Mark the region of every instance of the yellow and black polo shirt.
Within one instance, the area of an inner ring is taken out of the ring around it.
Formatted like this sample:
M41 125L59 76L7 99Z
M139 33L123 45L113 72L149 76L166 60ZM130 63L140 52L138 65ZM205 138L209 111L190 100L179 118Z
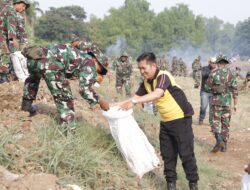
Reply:
M174 77L167 71L161 71L157 70L153 79L151 80L144 80L144 81L140 86L135 95L142 96L153 91L157 88L164 90L164 95L158 99L153 103L155 103L160 114L162 119L164 122L171 121L182 118L192 116L194 113L193 109L191 105L188 101L185 94L175 81Z

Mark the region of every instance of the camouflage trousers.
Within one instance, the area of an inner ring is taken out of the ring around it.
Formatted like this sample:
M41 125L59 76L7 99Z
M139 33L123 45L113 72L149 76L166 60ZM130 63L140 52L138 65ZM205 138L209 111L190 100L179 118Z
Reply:
M213 133L216 134L216 133L221 135L225 141L229 138L229 131L231 115L231 107L229 106L218 106L212 105L212 111L211 109L212 115L211 128Z
M65 77L64 69L60 66L59 64L58 69L54 70L45 69L41 69L37 66L37 62L33 60L32 61L28 63L28 68L30 75L25 81L23 92L23 99L34 100L36 99L37 94L41 78L43 78L45 81L53 97L58 111L60 115L60 122L61 124L73 122L75 117L73 97L69 83L69 82Z
M196 71L194 69L193 74L193 78L195 83L194 86L198 88L200 86L201 76L201 71L200 70Z
M124 86L125 88L126 96L131 96L131 80L130 78L116 77L116 90L118 94L122 94L122 87Z
M179 74L179 70L175 68L173 68L171 73L172 73L173 76L178 76Z

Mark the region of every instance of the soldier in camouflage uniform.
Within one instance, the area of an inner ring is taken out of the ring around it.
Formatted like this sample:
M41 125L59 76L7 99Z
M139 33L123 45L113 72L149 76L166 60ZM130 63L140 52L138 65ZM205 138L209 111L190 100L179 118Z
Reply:
M212 71L207 81L207 86L208 90L212 93L212 124L211 128L214 135L216 139L216 143L212 151L212 152L216 152L220 151L225 152L227 148L227 141L229 137L229 132L231 113L231 96L233 96L234 102L234 111L236 111L236 107L238 100L238 96L237 83L234 76L229 69L224 66L230 62L224 55L219 55L216 59L216 63L218 64L218 68Z
M128 55L127 53L123 53L120 57L121 58L116 59L113 63L113 70L117 71L116 72L116 87L117 93L122 94L122 89L123 85L125 86L126 96L130 97L131 95L131 76L133 71L132 64L129 62Z
M183 60L182 58L179 59L180 71L179 76L181 76L186 77L187 75L187 68L186 64Z
M0 18L0 67L0 83L8 82L7 76L10 72L11 66L10 57L9 55L19 49L18 37L17 16L17 12L20 13L24 12L29 6L29 2L26 0L14 0L13 2L9 0L5 0L1 5ZM14 2L14 7L13 5Z
M172 60L172 75L174 76L178 76L179 70L179 63L176 56L174 56Z
M193 74L193 78L195 82L194 87L195 88L199 88L201 79L201 68L202 68L200 60L200 56L198 56L194 61L192 65Z
M159 69L160 70L165 70L170 71L170 66L167 59L166 58L164 54L162 57L157 59L157 66Z
M31 116L37 113L36 107L32 105L33 100L35 100L41 78L44 79L54 99L58 111L60 115L60 123L62 124L74 121L74 111L73 96L67 79L72 78L79 78L80 94L92 107L98 103L103 110L109 110L109 104L103 99L98 96L92 87L97 80L97 75L106 75L107 71L107 58L100 52L93 50L91 55L69 45L56 45L44 47L37 47L25 48L22 52L28 59L28 68L30 75L25 82L23 94L22 110L30 112Z
M248 71L246 75L246 78L244 83L245 85L245 89L246 89L250 88L250 71Z

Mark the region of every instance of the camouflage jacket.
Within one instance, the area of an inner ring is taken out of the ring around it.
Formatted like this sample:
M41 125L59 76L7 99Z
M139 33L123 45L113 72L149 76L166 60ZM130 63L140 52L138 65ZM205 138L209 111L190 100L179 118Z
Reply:
M17 23L16 21L17 17L16 12L12 4L7 3L2 6L1 5L0 16L0 48L6 45L10 46L10 41L15 38L16 40L17 38L17 32L16 34L17 27ZM13 52L13 47L9 47L10 51ZM6 50L5 51L6 53Z
M192 64L192 70L194 71L198 71L202 69L202 67L200 61L194 61Z
M116 76L119 77L121 77L130 78L132 74L133 70L132 65L130 62L131 61L126 61L124 62L119 59L116 59L113 63L113 70L117 71L116 72Z
M221 106L231 106L231 96L233 95L234 100L238 96L237 83L234 76L233 75L229 69L225 68L220 68L222 69L217 69L213 71L212 71L207 80L205 87L208 90L212 93L213 93L212 101L212 105Z
M17 11L17 37L19 41L20 46L21 45L24 45L28 43L28 37L25 26L25 19L23 14L22 13L18 13Z
M79 78L80 92L81 96L91 105L96 105L99 101L99 97L94 90L93 87L97 77L95 64L92 60L91 56L79 50L68 45L62 44L52 45L46 47L42 47L43 55L44 58L37 60L31 60L32 61L37 61L38 68L46 73L50 73L52 71L60 70L64 71L67 78L71 78L75 77ZM30 60L28 62L30 65ZM49 76L49 74L46 75Z
M164 58L159 58L157 61L157 66L159 70L169 70L170 69L169 66L168 61Z
M175 58L173 58L172 61L172 70L178 70L179 68L179 63L177 59Z

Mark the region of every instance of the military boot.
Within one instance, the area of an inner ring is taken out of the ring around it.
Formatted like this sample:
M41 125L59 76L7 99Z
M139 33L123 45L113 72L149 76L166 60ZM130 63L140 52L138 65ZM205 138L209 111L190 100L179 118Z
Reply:
M228 141L224 140L224 147L222 147L220 151L222 152L226 152L227 150L227 142Z
M35 115L36 115L38 109L37 106L33 105L32 104L33 100L29 100L23 99L22 101L21 110L25 111L30 113L30 117L34 116Z
M6 75L0 74L0 84L2 84L6 82L10 82L9 81Z
M197 182L189 182L189 189L192 190L198 190L198 186Z
M172 182L167 182L167 190L176 190L176 182L174 181Z
M215 153L219 151L224 148L225 148L225 144L221 135L217 133L215 134L216 142L216 143L212 150L213 153Z

